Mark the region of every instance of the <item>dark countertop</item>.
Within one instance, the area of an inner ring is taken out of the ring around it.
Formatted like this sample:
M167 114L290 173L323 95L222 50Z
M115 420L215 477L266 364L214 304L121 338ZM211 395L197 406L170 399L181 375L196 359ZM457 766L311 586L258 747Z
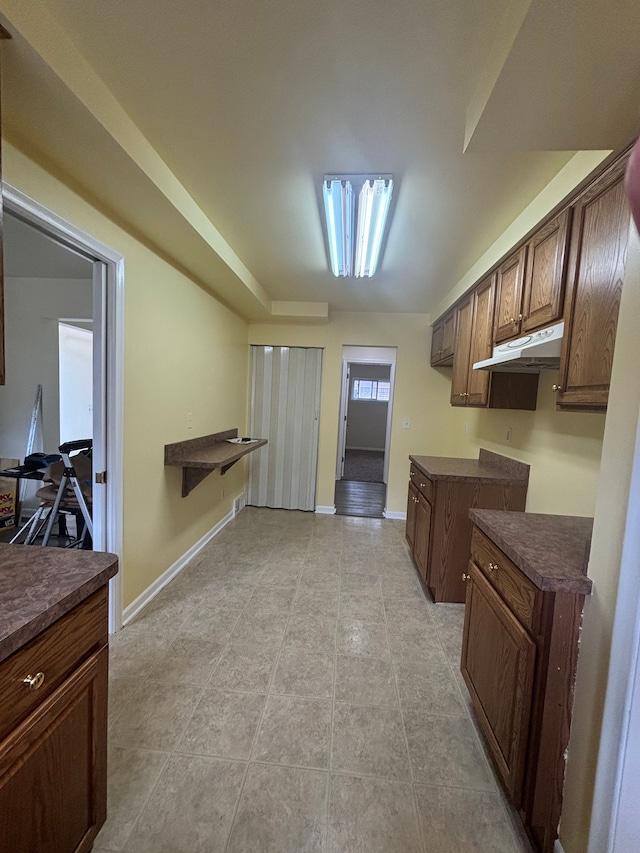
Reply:
M0 544L0 661L4 660L68 612L102 586L117 573L117 557L113 554L46 547Z
M589 556L593 522L592 518L477 509L471 509L469 515L473 523L493 541L537 587L543 590L589 594L593 583L586 575Z
M529 473L529 466L516 460L480 449L479 459L430 456L410 456L409 458L430 480L454 480L516 485L527 485Z

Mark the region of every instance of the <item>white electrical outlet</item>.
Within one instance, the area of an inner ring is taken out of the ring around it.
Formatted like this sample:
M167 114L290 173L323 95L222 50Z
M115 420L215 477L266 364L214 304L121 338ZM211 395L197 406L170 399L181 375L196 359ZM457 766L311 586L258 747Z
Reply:
M468 424L466 423L465 422L463 430L465 435L469 434L468 433Z
M193 415L190 411L189 413L188 411L186 421L186 426L187 430L189 430L193 428Z
M403 421L403 429L410 429L410 418L405 418Z
M511 442L512 438L512 428L507 428L506 433L506 440L509 444Z

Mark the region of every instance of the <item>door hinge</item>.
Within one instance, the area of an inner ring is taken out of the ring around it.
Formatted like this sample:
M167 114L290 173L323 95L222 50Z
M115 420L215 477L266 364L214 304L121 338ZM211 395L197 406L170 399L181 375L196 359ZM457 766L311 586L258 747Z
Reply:
M105 471L95 473L95 484L103 485L107 483L107 472Z

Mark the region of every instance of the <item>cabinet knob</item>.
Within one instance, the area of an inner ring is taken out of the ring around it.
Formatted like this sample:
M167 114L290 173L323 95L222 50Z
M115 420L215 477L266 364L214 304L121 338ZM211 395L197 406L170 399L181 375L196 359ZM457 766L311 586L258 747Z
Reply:
M465 582L471 578L470 574L467 574L463 572L462 575L462 580Z
M509 320L509 321L510 324L514 324L516 322L516 318L515 317L511 317Z
M43 682L44 684L45 677L44 673L40 671L34 676L29 675L23 679L23 683L28 686L30 690L35 690L42 686Z
M562 387L560 385L554 384L552 385L552 389L555 393L556 392L562 391Z
M414 470L413 472L412 470L410 473L410 478L413 478L415 474Z
M523 315L521 312L518 316L518 320L522 320L523 319Z
M499 566L496 564L490 561L488 565L489 572L493 572L498 570Z

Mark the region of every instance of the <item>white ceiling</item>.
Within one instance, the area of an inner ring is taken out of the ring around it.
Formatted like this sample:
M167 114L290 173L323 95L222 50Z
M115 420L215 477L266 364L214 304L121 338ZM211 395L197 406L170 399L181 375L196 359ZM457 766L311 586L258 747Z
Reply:
M30 16L18 0L0 0L0 14L14 38L3 44L3 120L8 139L66 177L71 185L247 317L264 318L270 311L269 301L327 302L332 310L428 312L580 147L617 148L629 141L637 129L640 98L640 7L627 0L395 0L234 0L188 0L101 0L100 4L71 0L32 0ZM372 280L334 279L329 270L321 211L321 178L324 172L393 172L397 183L391 227L381 268Z

